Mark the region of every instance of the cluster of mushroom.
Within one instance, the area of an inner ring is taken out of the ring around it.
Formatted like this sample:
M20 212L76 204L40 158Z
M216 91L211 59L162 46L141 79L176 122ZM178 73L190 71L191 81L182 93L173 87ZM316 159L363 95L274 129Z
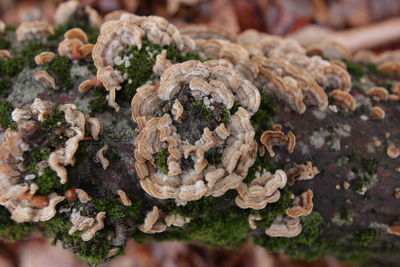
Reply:
M313 193L311 190L307 190L307 191L296 197L293 202L293 206L286 210L286 215L280 216L277 217L269 228L266 229L265 232L268 236L275 237L285 237L289 238L298 236L302 230L302 226L300 220L300 216L308 216L312 212L313 208Z
M118 111L119 107L115 101L116 91L121 90L121 85L128 77L126 73L122 73L114 68L118 63L125 62L130 58L121 59L119 55L130 47L134 46L141 49L143 40L147 40L162 47L171 45L176 47L183 54L194 50L195 44L193 40L187 36L181 35L177 28L163 18L154 16L144 17L136 16L132 14L122 14L119 20L109 20L102 24L100 31L100 35L94 47L92 56L94 63L98 70L97 77L103 84L106 89L109 93L108 99L109 105L113 107ZM164 59L163 64L159 63L158 66L169 66L168 62L165 62L165 54L160 56L158 62ZM128 62L123 64L130 64Z
M278 124L277 124L273 126L273 130L268 130L264 131L260 138L260 140L263 145L263 147L261 147L260 151L261 156L263 156L265 152L264 149L264 146L267 151L270 157L274 157L275 156L275 152L273 151L273 147L277 145L282 146L288 145L287 146L288 152L291 153L293 152L296 144L296 138L292 131L288 131L286 135L282 130L282 126Z
M24 109L16 108L12 113L12 118L16 123L17 130L7 129L4 135L4 141L0 142L0 154L1 198L0 203L8 209L12 214L11 218L17 222L44 221L51 219L56 213L56 205L64 200L64 196L60 196L55 193L47 195L34 195L39 190L39 186L35 183L35 179L44 174L47 168L51 168L57 175L60 179L60 183L63 184L67 182L67 174L66 165L74 165L74 155L78 149L79 143L84 137L86 124L90 129L91 134L97 137L100 131L100 125L97 119L91 118L86 121L84 115L76 109L75 105L69 104L62 105L58 109L64 113L64 119L57 124L60 127L65 131L62 135L51 138L57 138L57 147L47 158L37 162L30 155L32 152L37 150L37 143L43 143L44 147L39 148L44 149L48 140L43 140L43 129L40 123L45 122L49 116L55 112L55 107L50 103L38 98L37 97L29 109ZM34 166L34 170L28 166Z
M332 62L322 59L319 55L307 56L307 50L299 45L296 41L290 39L286 39L258 32L254 30L246 30L238 36L238 43L248 50L250 54L255 56L253 60L259 65L259 74L255 82L257 86L273 94L286 103L294 110L300 113L305 111L305 104L317 106L321 110L327 109L328 101L327 93L323 89L327 90L331 89L338 90L348 93L351 89L351 78L344 65L336 62Z
M145 233L151 234L164 232L168 227L172 226L181 227L190 222L191 218L183 217L181 215L171 214L161 214L161 212L156 205L152 210L147 213L143 224L139 226L139 230Z
M378 55L371 51L367 50L360 50L353 55L353 61L360 63L373 63L377 65L377 69L381 72L391 73L398 76L400 73L400 50L387 51Z
M249 81L244 79L235 71L230 63L224 60L213 60L203 63L196 61L187 61L183 63L173 65L165 71L161 77L159 84L141 86L132 100L132 116L141 131L135 141L135 167L143 189L152 196L163 199L172 198L181 203L192 200L197 200L206 195L220 196L230 189L236 188L246 176L249 168L255 161L257 148L257 144L254 138L255 133L250 121L251 116L257 111L260 103L260 96L258 91ZM167 169L165 173L157 167L156 157L164 148L168 154L166 161ZM210 163L207 159L209 152L215 157L220 157L219 161ZM229 114L236 101L239 109L233 114Z

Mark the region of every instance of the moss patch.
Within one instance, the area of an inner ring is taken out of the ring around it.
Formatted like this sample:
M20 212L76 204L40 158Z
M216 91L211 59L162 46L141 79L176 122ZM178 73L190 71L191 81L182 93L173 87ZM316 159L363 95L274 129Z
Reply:
M28 41L24 46L22 49L21 53L24 61L27 63L30 68L33 68L37 65L34 61L34 57L39 54L46 51L49 51L45 43L38 41Z
M166 148L165 148L156 154L156 164L158 169L162 171L165 175L167 175L169 171L168 168L167 160L169 155L168 149Z
M58 86L62 89L72 89L73 85L70 74L72 66L72 61L68 58L57 55L53 60L45 65L45 69L55 80Z
M266 93L261 90L260 92L261 96L261 101L259 109L252 117L251 119L251 123L253 126L255 130L256 134L255 138L258 140L261 136L263 132L267 129L272 127L272 121L278 110L278 103L274 96L270 95Z
M15 128L16 124L12 121L11 114L14 108L12 107L11 103L3 101L1 102L0 103L0 126L5 129L8 128ZM15 127L12 127L13 126Z
M11 89L12 83L8 80L2 77L0 77L0 96L6 96L9 90Z
M19 58L15 57L3 62L1 67L2 71L3 72L10 77L13 77L22 70L23 66L23 60Z
M167 59L171 60L174 63L182 62L193 59L200 60L204 60L196 54L181 55L176 48L172 46L162 47L147 40L142 40L142 46L139 50L137 46L131 46L124 52L119 53L121 57L128 56L130 57L129 62L129 66L125 66L125 64L117 65L115 68L128 75L128 80L122 85L123 89L117 93L117 101L130 101L136 92L136 89L151 79L153 75L153 67L156 61L156 56L160 54L164 48L167 50Z
M24 239L24 238L35 230L34 225L31 223L18 223L11 219L11 215L9 211L4 207L0 205L0 239L7 242L16 242L16 241Z
M261 174L264 172L268 171L272 173L273 173L277 170L276 165L270 160L266 158L268 157L257 157L256 161L255 162L249 169L248 174L244 180L245 183L249 183L250 182L254 179L256 178L256 173L260 173Z

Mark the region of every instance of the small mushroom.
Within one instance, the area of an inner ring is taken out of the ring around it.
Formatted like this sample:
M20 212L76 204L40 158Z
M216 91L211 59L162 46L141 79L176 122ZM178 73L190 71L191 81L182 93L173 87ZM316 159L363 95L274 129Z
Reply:
M52 61L56 55L52 52L43 52L35 56L34 60L37 65L43 65Z
M356 108L356 102L352 95L345 91L339 90L333 90L330 94L335 102L342 107L343 107L351 111L354 111Z
M374 107L373 107L370 114L370 118L373 119L384 119L385 117L385 111L380 107L376 106Z
M78 28L73 28L64 33L64 38L67 39L76 39L80 40L83 44L87 44L88 42L88 38L86 34L82 29Z
M13 58L13 57L9 51L4 49L1 49L0 52L0 60L1 60L5 61L10 59Z
M108 149L108 145L106 143L101 149L96 152L96 157L100 162L104 170L106 170L109 165L109 161L106 157L105 159L104 153L106 153Z
M117 194L119 195L121 202L124 206L131 206L132 204L131 200L128 197L126 193L122 190L117 190Z
M386 153L390 158L395 159L399 156L400 156L400 148L397 147L393 144L389 144L387 148Z
M36 81L37 81L45 87L50 88L57 90L60 88L56 85L55 79L46 71L42 70L35 72L34 77Z
M384 101L388 100L389 96L389 94L388 90L382 87L371 87L366 93L367 96L370 96L379 101Z
M313 208L313 203L312 198L313 200L313 193L310 189L303 193L299 196L294 199L293 205L292 207L287 209L286 212L288 216L293 218L302 216L306 216L310 214L312 212Z
M86 203L92 200L92 196L91 198L90 196L87 192L82 189L77 188L76 187L75 192L78 198L81 203Z

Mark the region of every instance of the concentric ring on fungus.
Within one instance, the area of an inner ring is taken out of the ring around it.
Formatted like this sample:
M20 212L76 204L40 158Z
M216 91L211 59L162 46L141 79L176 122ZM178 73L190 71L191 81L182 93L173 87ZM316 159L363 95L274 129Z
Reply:
M236 188L246 176L249 168L255 161L257 148L257 144L254 138L255 133L250 121L251 115L257 111L260 103L260 95L257 89L234 70L233 65L225 60L212 60L207 62L191 61L173 65L166 70L161 77L159 85L145 85L138 89L136 94L132 101L132 117L138 124L140 132L135 141L135 167L143 189L149 194L157 198L163 199L172 198L181 203L192 200L197 200L206 195L211 195L215 197L223 195L227 190ZM178 121L173 119L174 105L177 99L182 106L183 112ZM235 103L240 106L234 114L229 113Z
M194 50L195 46L195 42L189 36L181 35L176 27L163 18L154 16L142 17L130 14L122 14L119 20L114 20L108 21L101 26L100 34L92 52L94 63L98 70L97 77L103 84L106 89L109 93L108 99L109 105L113 107L118 111L119 107L115 101L116 91L121 90L121 85L126 79L121 72L113 68L116 64L116 60L121 52L132 46L135 46L140 49L144 40L148 40L153 43L162 46L166 46L173 45L183 54Z

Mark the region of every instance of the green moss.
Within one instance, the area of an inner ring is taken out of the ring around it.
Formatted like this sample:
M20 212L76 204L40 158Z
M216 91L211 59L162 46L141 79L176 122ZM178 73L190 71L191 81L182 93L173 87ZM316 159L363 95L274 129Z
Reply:
M299 259L313 260L325 254L327 249L326 245L320 237L321 231L321 225L325 222L321 215L317 212L312 212L309 216L301 217L302 231L300 235L294 238L274 237L263 236L255 239L256 244L260 245L266 248L267 250L276 252L284 250L285 254L292 258Z
M103 198L95 200L95 206L98 211L106 211L107 217L115 219L127 217L133 218L136 222L143 222L144 216L142 210L142 202L136 199L132 201L132 205L128 207L121 204L118 199L112 198Z
M150 79L153 74L153 66L156 61L156 56L161 53L162 49L160 46L154 44L147 40L143 40L143 43L141 49L139 49L135 46L130 47L125 53L121 53L120 56L128 55L132 55L129 61L131 66L127 67L123 64L116 66L116 70L117 69L124 73L127 73L129 81L128 81L123 84L123 88L117 95L120 100L130 101L136 92L136 88L142 85Z
M277 217L281 215L285 214L286 210L287 209L292 206L294 200L290 198L292 194L289 189L285 188L284 189L279 192L281 192L281 196L278 202L272 203L267 205L265 209L251 211L252 214L256 214L260 215L262 219L258 224L261 228L268 228L276 218Z
M198 55L199 54L192 53L188 53L185 55L180 54L176 47L172 46L168 46L167 49L167 59L171 60L174 63L179 63L184 62L190 60L198 60L203 62L210 59L205 59Z
M230 113L227 109L223 109L221 122L225 124L226 125L229 121Z
M72 226L71 222L66 218L58 214L50 220L45 222L41 223L45 236L52 237L54 238L53 244L55 245L58 240L62 241L65 246L71 248L77 252L80 259L85 262L92 265L102 263L111 259L107 257L109 251L112 247L109 237L113 233L109 230L103 229L96 233L93 239L89 241L83 241L81 237L82 232L78 231L71 235L67 234L69 230Z
M365 229L358 231L355 235L355 236L353 240L353 244L357 246L361 246L365 247L379 240L379 232L374 229Z
M53 192L56 192L60 194L63 194L67 188L67 186L60 183L60 179L57 175L52 169L48 168L47 167L42 175L35 178L35 182L38 186L39 188L36 194L41 195L47 195Z
M103 198L101 199L97 199L95 203L96 208L100 211L105 211L109 217L114 218L122 218L126 216L125 212L124 211L124 206L120 203L119 203L117 199L109 198Z
M11 89L12 83L8 80L2 77L0 77L0 96L4 96L7 95L8 91Z
M377 173L377 170L380 164L378 159L373 158L369 159L365 158L362 158L361 161L361 165L364 170L369 174L373 174Z
M49 50L43 42L37 41L28 41L23 47L21 52L24 60L28 65L28 66L32 68L36 66L36 64L34 61L34 57L39 54L41 53Z
M248 183L252 181L255 177L256 173L262 173L266 171L268 171L272 173L274 173L276 169L276 165L269 159L266 157L257 157L255 163L250 168L248 172L248 174L244 180L245 183Z
M59 110L56 110L48 116L48 118L40 123L40 126L48 130L49 129L57 128L58 127L60 123L64 122L64 114L63 112Z
M4 207L0 205L0 239L6 242L16 242L16 241L24 239L26 237L35 230L34 225L30 223L18 223L11 219L11 215L9 211Z
M358 81L367 74L367 73L366 69L362 66L347 59L344 59L344 61L347 67L348 72L352 75L353 79L357 80Z
M23 60L19 58L15 57L14 57L2 63L2 67L1 67L5 74L9 76L9 77L13 77L22 70L23 66Z
M160 239L188 241L194 241L199 242L205 245L214 247L219 246L236 247L248 239L250 232L250 230L247 219L248 215L248 211L235 207L223 212L218 212L219 202L218 198L208 197L204 197L197 201L191 201L185 206L177 206L171 201L166 209L169 213L178 214L185 217L193 218L190 223L181 228L171 227L167 233L159 235ZM142 241L146 241L147 237L139 236Z
M0 36L0 49L9 49L11 45L11 42L4 36Z
M117 94L117 98L120 101L130 101L136 92L136 89L151 79L153 75L153 67L156 61L156 56L161 53L163 49L167 49L167 58L174 63L184 62L185 61L194 59L199 60L204 60L196 54L181 55L176 48L172 46L162 47L147 40L143 40L141 49L135 46L129 47L126 52L120 52L121 57L128 56L132 57L129 60L130 66L125 68L125 64L117 65L115 68L128 75L128 80L122 85L123 89Z
M5 31L8 32L15 32L17 28L17 26L13 25L7 24L5 28Z
M168 168L167 160L169 155L168 149L165 148L156 154L156 164L158 169L162 171L165 175L167 175L169 171Z
M358 153L353 151L352 151L349 156L349 161L353 163L359 161L360 159L360 157Z
M11 116L11 112L12 112L14 108L12 107L11 103L5 101L1 101L0 104L0 126L4 128L15 128L16 125L15 124L12 120ZM13 126L15 127L12 127Z
M206 106L204 104L202 101L193 101L190 106L190 108L189 113L197 118L207 119L211 118L212 114L211 110Z
M48 40L58 40L63 39L63 37L64 33L70 29L75 28L79 28L81 29L87 34L89 43L93 43L92 44L96 43L97 38L99 35L99 30L91 26L90 27L90 22L88 22L87 18L82 19L80 16L79 18L75 17L77 18L72 18L67 22L65 24L59 25L54 28L54 35L50 36Z
M262 91L260 91L261 97L261 101L259 109L251 118L251 122L255 130L256 134L256 139L259 139L264 131L272 126L272 121L278 110L278 105L277 101L274 96L268 94Z
M72 61L68 58L57 55L53 60L45 65L45 70L53 77L54 77L57 84L61 89L70 89L73 87L73 83L71 79L71 75L70 74L72 66Z
M110 249L112 248L111 242L110 242L108 237L110 234L103 230L98 232L97 232L93 239L88 242L81 242L79 248L78 257L85 262L89 263L91 265L95 265L106 262L111 259L107 257Z
M98 87L95 90L95 98L90 100L89 102L89 106L92 112L104 112L108 107L108 102L106 98L107 92L104 88Z

